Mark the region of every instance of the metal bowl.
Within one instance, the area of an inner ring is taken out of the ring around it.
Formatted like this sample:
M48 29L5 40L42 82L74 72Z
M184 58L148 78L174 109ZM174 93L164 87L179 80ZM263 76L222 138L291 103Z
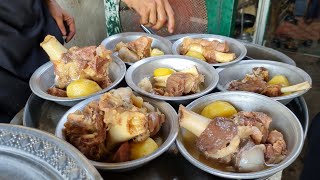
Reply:
M111 81L113 82L111 85L89 96L86 96L77 98L59 97L51 95L47 93L47 90L54 85L54 81L55 77L54 72L54 67L52 63L48 62L43 65L36 70L33 74L30 80L29 84L31 89L33 93L42 98L51 101L53 101L61 105L68 106L72 106L76 104L82 100L105 92L115 87L121 82L125 75L126 69L125 64L118 58L114 56L112 56L113 60L109 68L110 68L109 72Z
M269 76L272 77L276 75L283 75L287 77L289 81L292 85L300 83L307 81L312 85L312 80L310 76L306 72L299 68L292 65L287 64L279 62L264 60L247 60L241 62L238 64L222 69L219 73L220 78L217 87L220 91L227 91L229 84L232 80L236 80L243 79L245 75L252 72L252 68L257 67L266 67L269 71ZM287 104L294 98L301 96L309 90L303 90L305 91L300 91L287 95L275 97L271 97L271 98L280 102L284 104Z
M276 129L282 133L287 144L288 154L284 160L275 166L261 171L248 173L238 173L222 171L208 166L199 161L196 157L193 157L185 147L183 141L183 135L186 131L182 127L176 141L179 150L186 159L194 165L203 170L214 175L226 178L241 179L251 179L266 178L284 169L294 162L294 161L299 155L303 147L304 139L303 130L299 121L297 118L287 107L280 103L264 96L258 94L247 92L217 92L219 93L210 94L196 100L189 104L187 108L199 114L205 106L215 101L220 100L229 102L237 108L235 109L246 111L256 111L263 112L269 115L273 120L270 125L270 129Z
M297 66L296 65L295 61L286 55L279 51L263 46L257 44L249 43L244 43L245 46L247 50L247 52L246 56L251 58L252 59L267 59L269 60L281 62L295 66Z
M228 44L230 48L230 52L231 52L235 53L236 57L233 61L225 63L220 63L210 64L213 66L217 67L229 65L236 63L240 61L246 56L247 52L247 50L245 46L240 42L235 39L223 36L210 34L198 34L196 35L192 35L184 37L174 42L172 49L173 54L180 55L180 46L184 39L185 38L199 38L208 40L212 41L213 40L217 40L221 42L222 42L226 41Z
M217 71L213 67L202 61L184 56L178 55L165 55L162 56L147 58L136 63L128 69L126 74L125 79L128 85L135 91L146 96L156 99L174 102L180 104L178 103L184 104L188 103L192 100L202 96L208 93L213 90L216 86L218 82L219 78ZM172 97L157 95L147 92L141 89L138 85L141 80L146 77L153 77L153 71L157 68L163 67L164 68L170 68L179 71L189 68L194 65L198 68L199 72L205 76L204 88L201 92L190 95L174 97Z
M146 36L152 39L153 41L151 45L152 48L157 48L164 52L166 54L172 54L171 47L172 49L172 43L168 40L167 39L157 35L150 34L139 32L124 32L126 33L121 33L113 35L105 39L100 43L105 46L107 49L114 50L117 43L118 44L120 42L124 42L125 43L133 41L137 39L142 36ZM128 62L124 62L129 65L133 65L135 63ZM118 53L116 52L115 51L114 55L118 56Z
M175 110L168 103L161 101L150 99L151 98L142 97L144 101L148 102L161 111L166 116L166 120L162 126L160 130L164 141L162 145L152 154L145 157L139 159L126 162L116 163L107 163L103 162L91 161L91 162L97 169L117 171L125 171L134 169L139 167L143 165L156 158L166 151L174 142L177 136L178 132L177 114ZM96 96L92 97L81 102L76 105L67 111L60 120L56 128L55 135L60 138L66 140L62 132L64 125L67 120L68 114L72 113L78 110L82 110L90 102L99 100L101 94Z

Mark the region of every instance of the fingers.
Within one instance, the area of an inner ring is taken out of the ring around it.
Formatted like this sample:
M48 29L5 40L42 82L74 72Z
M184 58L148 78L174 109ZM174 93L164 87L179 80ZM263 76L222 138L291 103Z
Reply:
M149 22L149 23L151 26L156 24L157 20L157 10L156 6L157 7L156 3L152 3L152 5L150 7Z
M149 12L145 9L141 10L140 9L139 13L141 17L140 20L140 24L146 25L147 23L148 25L149 19Z
M157 8L157 20L156 24L151 28L153 28L157 30L158 30L165 24L166 20L166 13L164 7L163 1L161 0L155 0Z
M70 16L70 15L66 14L65 19L64 19L69 29L69 31L67 37L65 41L68 42L73 38L76 32L74 19Z
M60 17L56 17L55 20L63 36L66 36L67 32L66 34L66 29L63 22L63 16L58 16Z
M173 33L174 29L175 23L174 13L172 8L168 1L169 0L164 0L164 5L166 13L168 18L168 22L167 24L169 33Z

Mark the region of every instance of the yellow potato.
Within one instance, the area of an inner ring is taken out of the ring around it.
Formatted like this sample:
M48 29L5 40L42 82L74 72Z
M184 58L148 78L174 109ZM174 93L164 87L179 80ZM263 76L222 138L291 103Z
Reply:
M199 59L203 61L206 61L205 57L200 53L195 51L189 51L186 53L186 57L187 56Z
M159 68L155 69L153 74L154 74L155 77L166 76L171 74L175 72L175 71L169 68Z
M67 96L73 98L81 97L83 96L87 96L101 90L101 87L95 82L91 80L85 79L80 79L72 82L68 85L66 89L67 91Z
M277 84L285 87L286 86L290 86L290 84L287 78L283 75L278 75L274 76L271 80L269 80L268 84L274 85Z
M212 119L216 117L229 117L238 112L236 110L230 103L223 101L216 101L208 105L202 110L201 115L206 117Z
M137 143L136 142L132 142L130 145L131 149L130 148L131 158L133 160L141 158L151 154L158 149L158 145L157 144L152 138L148 138L146 141Z
M156 48L155 48L153 49L152 49L151 53L151 57L155 56L159 56L164 55L164 52Z

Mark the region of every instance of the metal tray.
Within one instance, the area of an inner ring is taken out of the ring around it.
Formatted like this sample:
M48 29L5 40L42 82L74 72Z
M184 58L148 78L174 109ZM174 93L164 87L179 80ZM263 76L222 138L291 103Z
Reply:
M34 129L20 126L4 124L0 124L0 179L49 179L90 179L94 180L102 178L98 172L80 152L69 144L54 136L48 133Z
M147 164L133 171L117 173L100 171L100 172L104 179L112 178L113 179L150 179L151 176L155 179L221 179L211 175L197 168L190 163L180 154L175 146L172 146L166 153ZM64 106L59 105L53 102L44 100L32 94L29 99L25 107L23 119L23 125L26 126L35 128L46 131L51 133L55 133L55 128L59 120L62 116L69 108ZM303 97L299 97L290 102L287 106L289 108L293 111L300 121L304 130L304 134L306 135L309 124L309 117L306 103Z

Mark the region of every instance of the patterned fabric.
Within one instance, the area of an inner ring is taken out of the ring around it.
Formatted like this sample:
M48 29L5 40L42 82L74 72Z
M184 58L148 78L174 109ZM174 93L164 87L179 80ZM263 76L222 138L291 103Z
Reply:
M121 32L120 18L119 13L120 0L104 0L105 11L106 27L107 36L110 36Z

